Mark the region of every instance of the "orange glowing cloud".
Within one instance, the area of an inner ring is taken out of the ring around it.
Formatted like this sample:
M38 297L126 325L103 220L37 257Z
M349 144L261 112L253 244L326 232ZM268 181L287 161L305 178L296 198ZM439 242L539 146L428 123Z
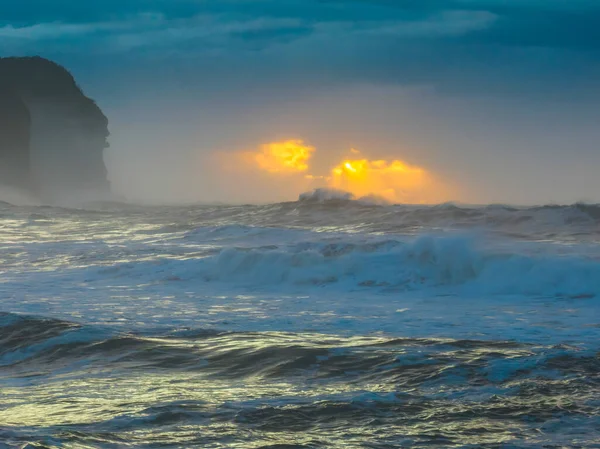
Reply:
M326 178L328 187L350 192L356 197L376 196L395 203L427 203L441 201L447 193L446 189L442 189L431 173L423 168L409 164L399 160L390 160L347 159L332 169L330 177ZM352 154L359 154L358 150L352 150Z
M351 193L355 198L373 197L392 203L436 203L452 200L456 192L446 182L442 183L438 177L424 168L398 160L371 160L361 155L358 150L352 149L348 158L332 168L324 175L311 171L307 173L311 159L317 149L301 140L286 140L261 145L256 151L221 154L221 166L234 174L245 195L252 190L268 191L270 195L277 192L277 197L289 199L309 189L326 187ZM285 175L285 184L281 180L281 175Z
M312 155L316 149L314 147L307 145L301 140L288 140L286 141L269 143L261 146L258 152L246 154L261 169L273 173L294 173L306 171L308 168L308 162Z

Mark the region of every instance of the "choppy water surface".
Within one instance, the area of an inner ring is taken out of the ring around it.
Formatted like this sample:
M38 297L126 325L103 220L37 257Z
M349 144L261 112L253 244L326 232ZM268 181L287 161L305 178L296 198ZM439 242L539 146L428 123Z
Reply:
M404 447L525 448L600 447L600 207L584 205L527 208L442 206L430 207L380 206L329 198L310 198L305 201L264 206L138 207L114 204L97 205L88 210L0 205L0 448L387 448Z

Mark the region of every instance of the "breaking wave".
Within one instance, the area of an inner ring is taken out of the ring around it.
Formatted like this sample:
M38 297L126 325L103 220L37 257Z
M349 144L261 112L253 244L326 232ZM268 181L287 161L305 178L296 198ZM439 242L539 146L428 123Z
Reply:
M479 295L523 295L553 297L592 297L600 295L600 258L592 256L541 252L530 248L529 252L515 253L483 248L474 237L425 235L411 240L379 239L366 242L354 241L323 242L317 241L250 247L227 246L219 250L213 250L200 257L183 260L165 260L148 263L122 264L99 271L101 276L135 276L152 280L162 279L184 281L225 282L240 286L268 288L288 284L308 287L313 286L326 287L342 291L369 288L412 291L426 289L449 293ZM235 228L212 230L222 237L222 232L243 233L247 237L253 229L255 238L259 238L260 228Z
M369 205L391 205L390 201L382 197L375 195L371 195L357 198L355 195L349 192L341 190L328 188L319 188L312 191L304 193L299 196L298 202L303 203L322 203L347 202L354 201L360 204Z

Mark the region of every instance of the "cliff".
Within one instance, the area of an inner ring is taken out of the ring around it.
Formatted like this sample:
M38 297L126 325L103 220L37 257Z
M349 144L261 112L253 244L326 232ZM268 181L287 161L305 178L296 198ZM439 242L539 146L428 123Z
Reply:
M103 158L103 151L107 146L108 120L94 101L85 96L69 72L54 62L39 57L17 58L0 58L0 184L27 190L43 198L54 198L64 193L78 194L90 191L109 192L107 173Z

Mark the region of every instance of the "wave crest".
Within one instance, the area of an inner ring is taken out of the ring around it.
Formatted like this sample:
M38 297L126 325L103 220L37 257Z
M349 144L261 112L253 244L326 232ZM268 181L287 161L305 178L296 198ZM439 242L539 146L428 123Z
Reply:
M340 190L335 189L323 188L319 188L312 191L303 193L299 195L298 202L307 202L322 203L328 201L350 201L356 199L352 193Z
M312 191L306 192L300 195L299 196L298 202L303 203L329 203L333 202L340 203L355 201L362 204L371 205L392 205L389 201L382 197L373 194L358 198L353 193L342 190L327 188L319 188Z
M346 292L362 288L379 288L388 291L427 291L431 294L458 295L520 295L550 297L592 297L600 295L600 260L583 255L566 255L555 252L534 253L525 251L515 252L485 249L471 236L451 236L425 235L409 241L391 239L375 241L316 241L254 247L237 247L229 246L200 258L183 260L163 260L159 265L142 263L118 265L109 271L98 271L101 277L133 276L155 281L157 276L164 280L222 282L242 288L277 288L283 285L302 287L320 286Z

